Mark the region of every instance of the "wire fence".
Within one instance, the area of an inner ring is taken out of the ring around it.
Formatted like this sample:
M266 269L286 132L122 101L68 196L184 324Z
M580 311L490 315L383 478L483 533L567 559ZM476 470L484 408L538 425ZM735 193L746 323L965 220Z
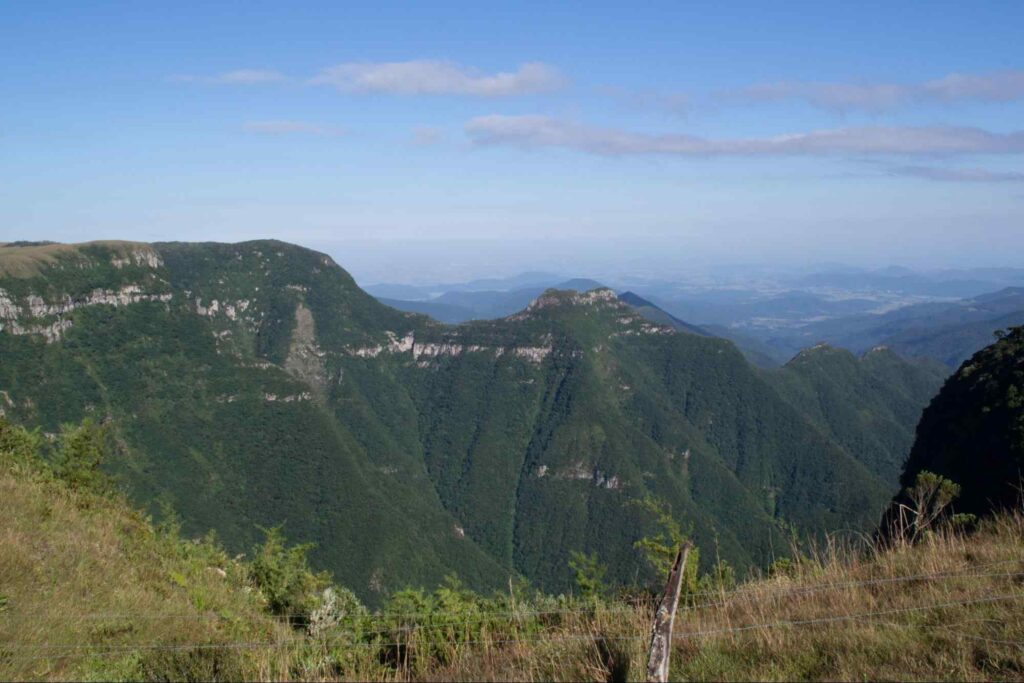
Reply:
M739 600L774 598L843 590L870 586L962 578L1014 578L1024 576L1024 572L982 572L981 570L1012 563L1024 565L1024 558L1004 560L980 565L967 570L940 572L839 582L826 582L811 586L768 588L751 588L743 587L727 590L693 592L685 595L678 611L689 611L726 606ZM474 622L504 617L511 619L591 614L597 611L604 614L634 613L641 603L632 605L589 607L571 607L546 610L524 609L496 610L482 610L468 619ZM213 612L167 613L123 612L95 612L76 615L76 619L91 620L229 620L233 617ZM438 619L446 619L445 624L457 623L434 611L388 612L343 615L338 623L376 621L390 622ZM266 615L267 619L293 625L309 618L309 613ZM25 621L37 621L39 614L27 615L9 615ZM696 603L695 599L711 597L718 599ZM7 616L0 614L0 619L7 620Z
M215 643L162 643L111 645L85 644L4 644L0 650L31 652L39 654L3 657L8 662L112 656L144 651L184 651L262 649L270 650L294 646L365 648L380 650L410 645L408 640L385 641L378 638L367 641L353 641L354 634L336 633L327 638L288 637L271 640ZM975 605L1024 600L1024 591L968 599L944 601L928 604L800 619L783 619L718 628L679 632L672 636L675 641L688 640L754 632L786 627L797 628L819 625L877 620L883 617ZM521 637L459 639L452 645L497 647L546 643L613 641L646 641L647 635L607 636L595 633L581 634L556 634L548 633ZM983 574L971 573L945 573L893 578L944 580L950 578L981 576L1015 577L1024 576L1024 572ZM935 627L948 630L955 636L1009 646L1024 647L1024 642L988 638L952 631L950 626L938 625ZM844 582L843 586L880 584L881 580L856 582ZM919 624L886 623L892 626L920 627ZM394 638L394 631L385 632ZM367 633L357 634L365 638Z

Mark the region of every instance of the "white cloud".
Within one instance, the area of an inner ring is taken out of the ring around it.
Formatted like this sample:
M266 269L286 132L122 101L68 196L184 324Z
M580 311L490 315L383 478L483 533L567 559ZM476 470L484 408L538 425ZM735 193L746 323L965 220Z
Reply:
M213 84L246 85L254 85L286 81L284 74L274 70L256 69L239 69L211 76L178 75L172 76L171 80L179 82L189 82Z
M1002 134L968 127L860 127L822 130L761 138L708 139L682 134L650 134L598 127L542 116L514 116L492 115L471 119L464 128L474 144L481 146L507 145L526 148L555 147L606 155L751 156L780 155L908 155L994 153L1024 153L1024 131Z
M564 87L567 81L557 70L543 63L533 62L522 64L516 71L488 74L447 61L429 60L372 63L358 62L345 63L326 68L308 82L312 84L331 86L345 92L377 92L401 95L446 94L494 97L550 92Z
M927 82L921 88L922 94L934 99L950 101L964 99L972 99L995 102L1004 102L1024 99L1024 70L1009 70L1005 71L974 75L970 74L951 74L943 78Z
M759 102L790 100L802 100L819 107L836 110L856 110L881 111L916 103L938 102L949 103L960 101L1009 102L1024 99L1024 70L1006 70L979 74L951 74L941 78L919 83L906 84L884 83L844 83L784 81L756 85L721 94L726 99Z
M342 135L347 132L341 127L325 126L308 122L289 120L271 120L269 121L256 121L246 122L243 126L245 132L276 135L291 134L332 135Z
M889 169L889 173L893 175L913 177L936 181L955 182L1024 182L1024 172L1010 172L994 171L978 168L953 168L918 166L902 166Z

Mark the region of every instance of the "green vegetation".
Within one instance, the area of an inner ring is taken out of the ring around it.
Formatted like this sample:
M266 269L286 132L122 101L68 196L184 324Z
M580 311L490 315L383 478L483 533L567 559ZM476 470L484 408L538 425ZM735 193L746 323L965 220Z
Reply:
M51 467L42 456L48 446L37 436L0 419L0 589L5 605L0 617L0 679L103 679L240 677L252 670L252 653L227 649L202 649L204 645L226 644L239 640L271 640L287 633L266 615L258 592L247 592L244 567L209 540L196 542L184 539L169 527L157 528L113 494L82 486L75 470ZM138 647L150 642L169 646L165 651ZM82 432L70 430L72 444L79 441ZM57 449L66 453L67 439Z
M299 545L289 548L280 527L264 529L265 542L255 548L249 567L249 577L266 598L270 610L276 614L286 616L294 623L308 623L310 616L319 604L321 590L328 588L331 581L326 573L314 574L309 568L307 555L313 544Z
M789 554L793 534L806 544L833 531L870 532L896 487L894 466L909 447L907 432L927 398L921 369L892 356L877 373L866 356L853 390L809 379L794 367L779 372L784 381L751 367L730 342L655 326L607 292L549 292L532 309L506 319L446 326L380 305L325 255L278 242L264 241L238 244L68 245L3 249L46 249L47 259L17 277L0 276L0 408L12 419L53 436L67 423L91 418L114 449L104 472L125 487L133 501L158 518L167 505L177 511L187 536L215 530L231 553L247 552L263 540L260 530L282 524L293 541L310 544L309 565L330 574L375 608L397 589L438 586L450 573L484 594L522 578L548 593L574 589L573 552L597 557L610 587L647 587L658 573L634 545L661 532L658 517L631 503L652 496L670 506L673 518L701 550L700 571L707 574L722 559L741 576ZM85 486L95 472L84 435L74 465ZM852 415L829 408L853 392L860 402Z
M938 395L924 412L902 479L904 487L913 487L922 473L926 471L953 481L960 487L959 496L952 504L952 509L961 514L986 515L994 510L1019 508L1024 477L1024 328L1018 327L999 334L997 341L974 355L949 378ZM904 495L897 502L906 504L908 496Z
M488 597L468 589L453 577L432 591L408 589L395 592L373 613L344 588L329 585L306 566L305 548L288 546L277 529L270 529L250 560L230 557L212 536L187 541L172 518L156 526L112 492L102 493L67 482L43 456L52 448L31 432L0 422L0 680L640 680L643 674L653 601L649 593L613 598L602 595L597 557L577 555L575 568L586 595L546 596L517 581ZM734 586L724 565L687 590L678 619L671 665L672 677L688 680L853 680L904 679L1018 680L1024 664L1024 594L1019 591L1024 565L1024 517L1004 513L984 521L970 535L943 523L918 541L877 549L832 542L793 557L787 571ZM299 607L301 622L284 613Z
M906 361L885 347L877 347L858 358L848 351L821 344L797 355L781 369L766 372L766 376L780 394L849 454L895 489L905 460L914 440L914 431L923 408L938 391L946 374L942 366L922 361Z

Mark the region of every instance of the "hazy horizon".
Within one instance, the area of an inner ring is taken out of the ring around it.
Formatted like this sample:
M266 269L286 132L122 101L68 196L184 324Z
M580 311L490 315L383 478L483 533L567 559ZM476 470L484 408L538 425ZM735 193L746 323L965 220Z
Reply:
M1024 20L1023 5L886 5L778 6L657 3L637 8L591 7L581 11L543 4L417 6L308 4L302 8L244 5L143 7L124 3L10 5L0 10L0 98L0 241L34 239L240 240L271 237L326 250L362 282L462 280L552 268L577 274L674 272L739 263L795 268L828 261L880 267L944 268L1017 265L1024 250L1024 49L1017 33Z

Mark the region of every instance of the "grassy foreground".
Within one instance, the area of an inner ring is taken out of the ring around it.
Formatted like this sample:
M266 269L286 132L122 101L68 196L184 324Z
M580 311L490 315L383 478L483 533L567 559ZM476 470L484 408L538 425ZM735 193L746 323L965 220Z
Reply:
M349 598L336 605L336 594L326 592L294 614L304 603L271 591L284 565L268 565L257 573L252 562L226 556L214 540L185 541L173 526L157 527L117 497L40 462L0 452L0 679L42 679L479 680L642 680L651 612L650 599L546 597L512 581L506 594L484 597L466 590L454 581L430 593L411 589L394 595L382 610L371 614ZM689 594L677 620L671 677L682 680L820 680L824 679L1019 680L1024 676L1024 515L1010 514L983 522L973 533L940 532L915 545L865 551L833 545L737 587Z

